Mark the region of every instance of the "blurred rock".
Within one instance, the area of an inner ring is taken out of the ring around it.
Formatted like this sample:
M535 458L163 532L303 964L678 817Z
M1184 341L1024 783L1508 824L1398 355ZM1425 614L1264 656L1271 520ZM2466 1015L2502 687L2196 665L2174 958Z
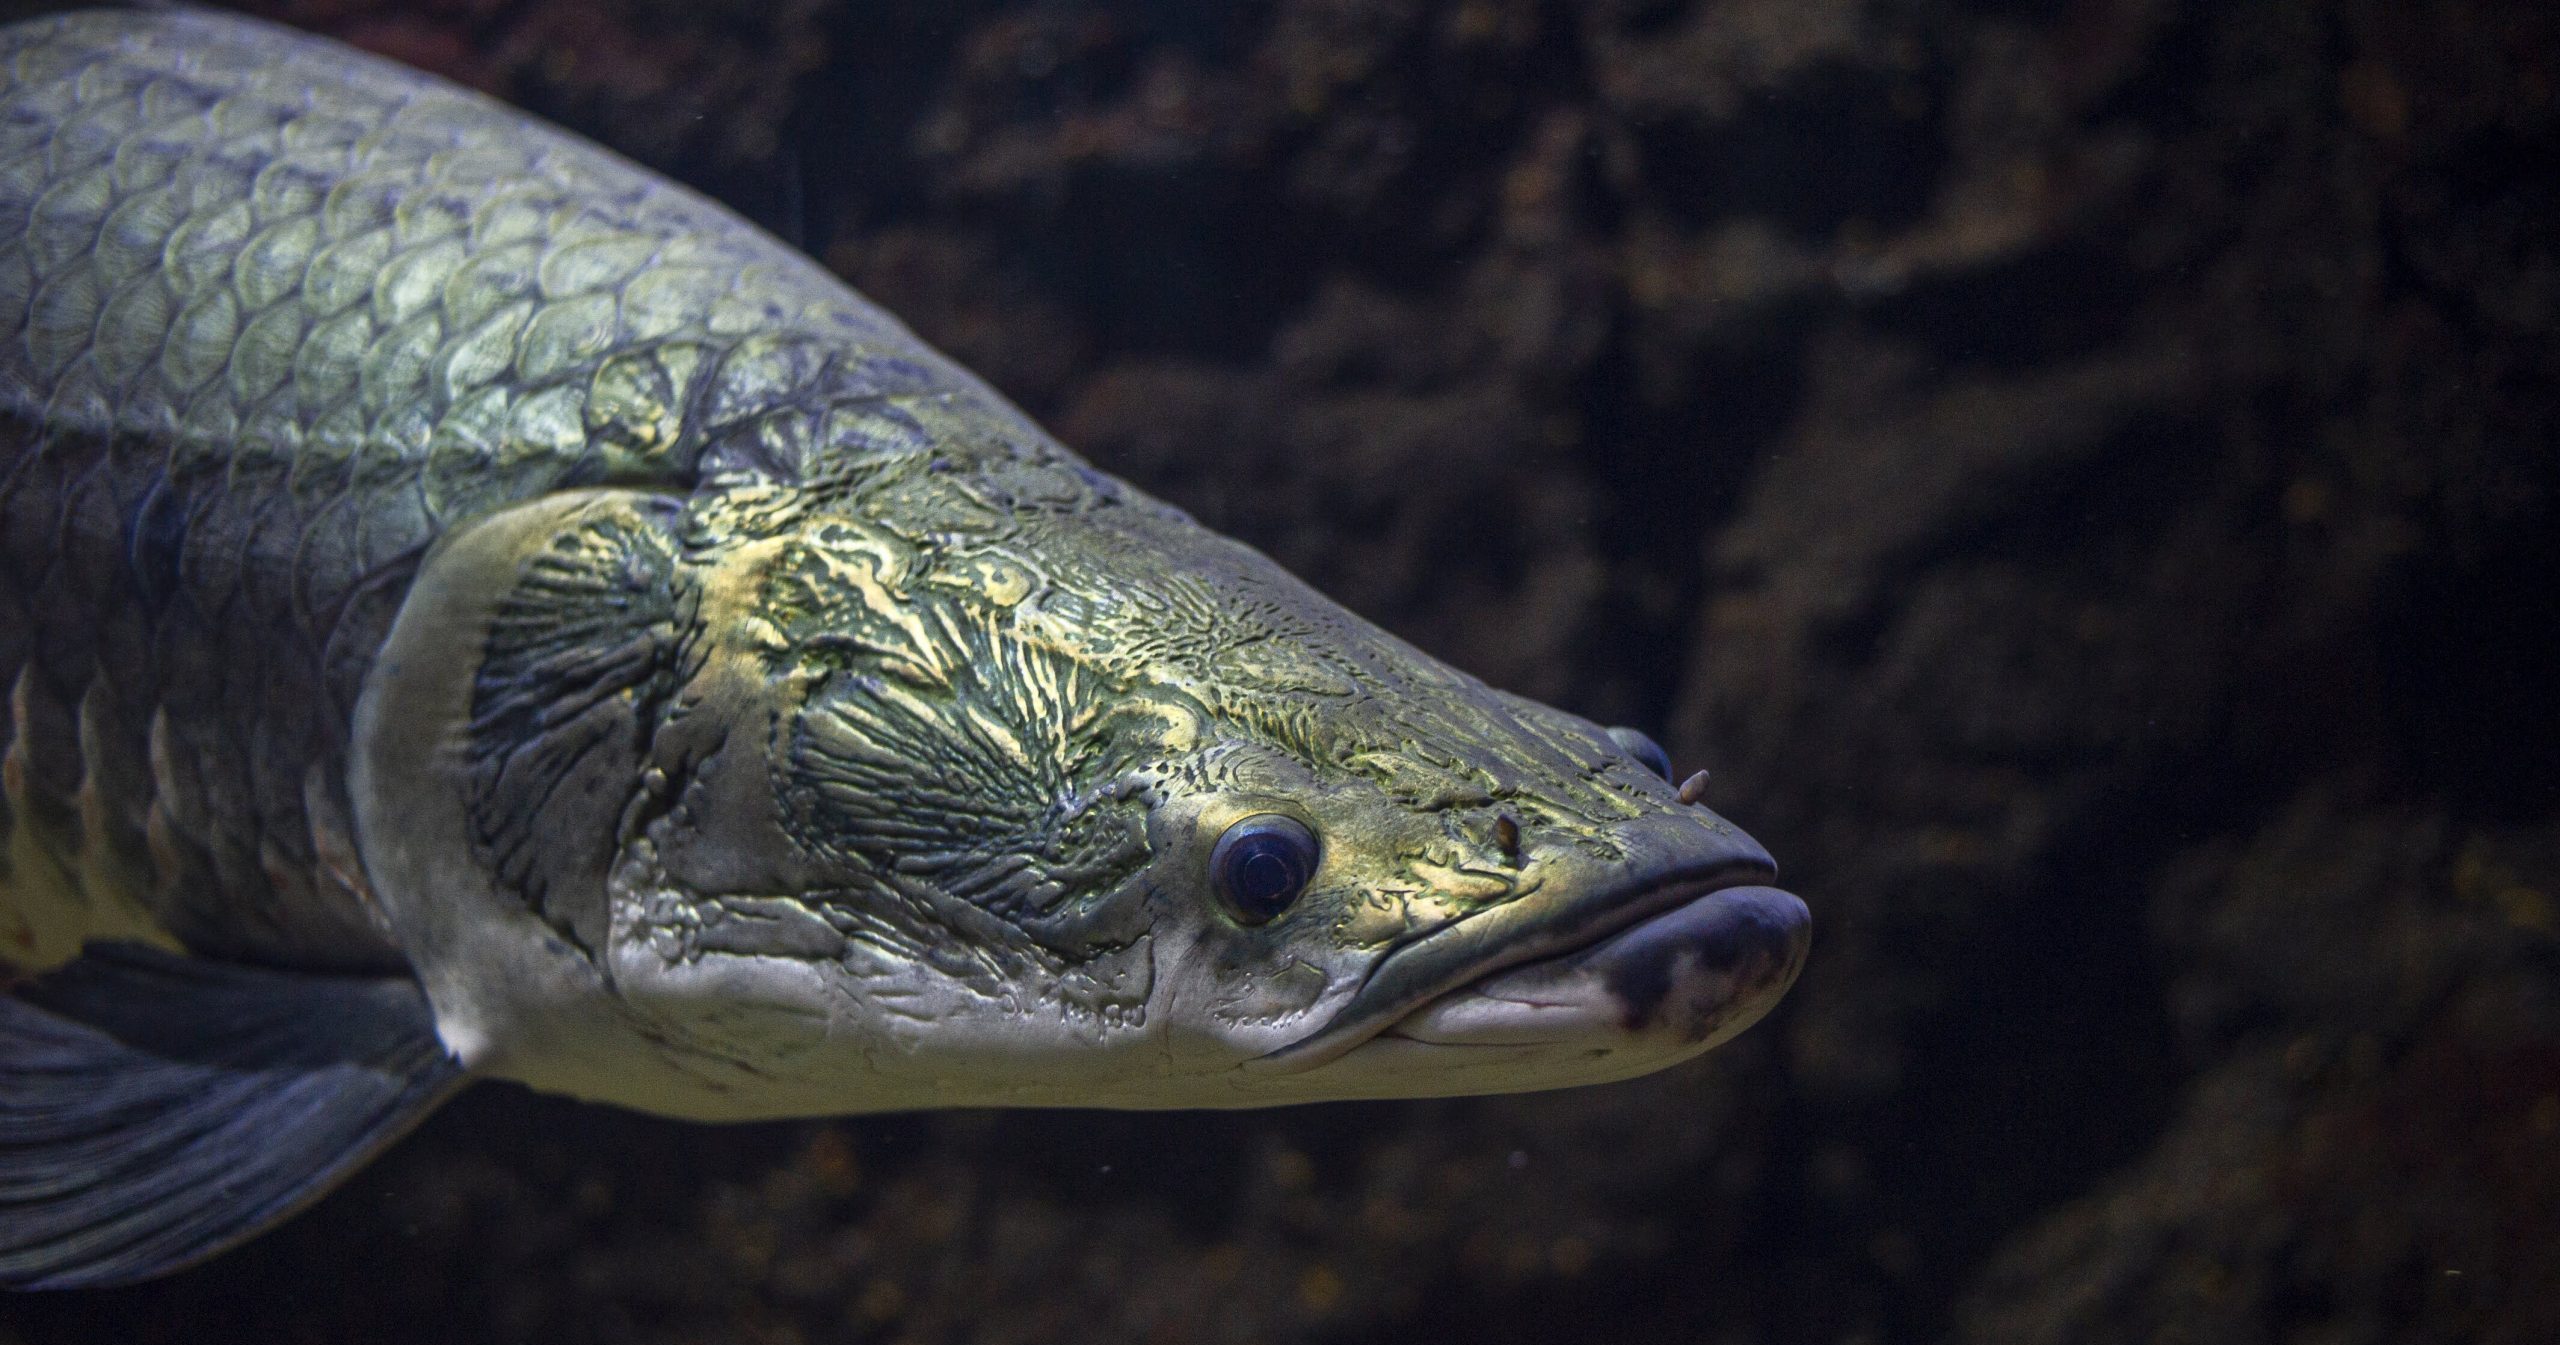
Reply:
M2154 913L2164 945L2187 954L2171 983L2189 1056L2204 1063L2161 1140L2135 1169L2049 1219L1997 1256L1965 1306L1958 1338L2000 1343L2265 1340L2527 1343L2560 1335L2560 934L2553 894L2523 877L2560 871L2560 826L2461 832L2442 815L2352 802L2355 790L2326 781L2312 786L2241 851L2210 845L2164 885Z

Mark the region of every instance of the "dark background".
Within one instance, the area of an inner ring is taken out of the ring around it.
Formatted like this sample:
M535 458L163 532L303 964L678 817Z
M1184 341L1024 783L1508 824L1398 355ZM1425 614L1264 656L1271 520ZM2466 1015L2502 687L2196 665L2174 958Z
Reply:
M478 85L707 189L808 248L1104 465L1261 547L1352 606L1493 681L1604 720L1649 726L1775 854L1818 914L1812 969L1775 1017L1705 1062L1630 1084L1553 1095L1218 1115L969 1113L707 1130L485 1087L284 1231L185 1276L127 1291L0 1302L0 1341L1291 1342L2520 1342L2560 1340L2560 678L2560 18L2519 0L1870 2L1851 0L1286 0L1254 4L745 0L290 1L257 8Z

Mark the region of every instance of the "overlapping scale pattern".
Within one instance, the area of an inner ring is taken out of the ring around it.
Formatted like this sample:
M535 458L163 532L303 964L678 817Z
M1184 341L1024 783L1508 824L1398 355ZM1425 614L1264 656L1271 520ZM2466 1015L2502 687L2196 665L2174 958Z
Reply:
M457 522L550 489L609 482L687 487L741 471L791 477L870 452L951 451L969 437L917 432L918 417L983 426L989 443L1037 441L1012 411L821 270L698 197L484 98L342 49L221 15L91 13L0 33L0 652L8 866L56 869L9 879L21 890L129 889L176 936L203 951L310 965L391 961L345 857L340 736L358 686L422 550ZM0 942L36 936L0 917Z

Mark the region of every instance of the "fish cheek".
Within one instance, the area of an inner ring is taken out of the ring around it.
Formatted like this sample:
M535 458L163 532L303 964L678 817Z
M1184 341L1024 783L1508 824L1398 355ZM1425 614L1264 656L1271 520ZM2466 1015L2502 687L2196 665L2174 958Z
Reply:
M1331 935L1330 900L1311 892L1306 908L1263 927L1240 927L1212 913L1188 945L1181 970L1183 1013L1231 1056L1260 1055L1319 1027L1359 983L1360 960L1347 958Z
M825 863L838 882L822 899L826 916L846 930L859 955L927 974L970 994L991 1013L1053 1014L1105 1026L1130 1025L1144 1016L1154 967L1142 877L1151 857L1147 838L1149 717L1126 714L1127 690L1013 627L1006 613L938 594L909 592L894 617L856 603L830 603L821 640L784 656L813 671L808 696L780 720L771 760L780 824L794 848Z

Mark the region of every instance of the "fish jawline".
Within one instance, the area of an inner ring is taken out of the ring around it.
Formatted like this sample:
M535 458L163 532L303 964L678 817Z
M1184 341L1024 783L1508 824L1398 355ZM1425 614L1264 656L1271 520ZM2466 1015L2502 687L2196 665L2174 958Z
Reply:
M1809 913L1799 898L1774 888L1746 885L1714 890L1584 947L1509 967L1419 1005L1379 1034L1429 1046L1592 1047L1615 1042L1653 1041L1686 1056L1727 1040L1765 1015L1796 980L1809 950Z
M1338 1059L1439 1002L1520 967L1581 956L1631 930L1729 889L1748 887L1773 876L1765 862L1726 859L1704 867L1608 887L1571 901L1555 916L1497 943L1470 964L1401 994L1381 995L1379 989L1400 962L1413 963L1463 939L1481 938L1492 913L1468 918L1395 952L1373 972L1368 983L1323 1029L1243 1064L1249 1074L1289 1074L1314 1069Z

